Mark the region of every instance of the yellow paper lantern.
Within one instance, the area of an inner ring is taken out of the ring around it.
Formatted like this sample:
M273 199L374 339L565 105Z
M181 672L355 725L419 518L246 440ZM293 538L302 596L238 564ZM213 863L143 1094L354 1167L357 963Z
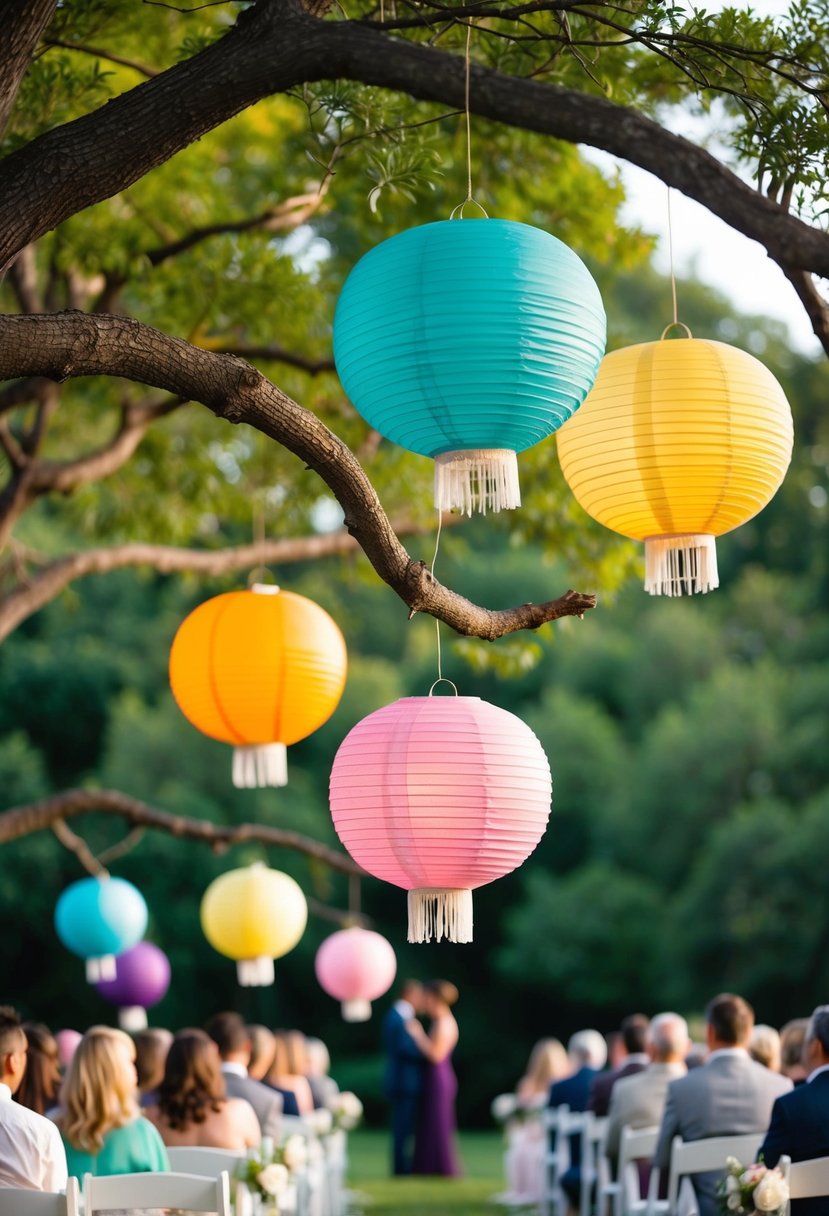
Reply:
M169 665L170 684L178 706L191 723L209 737L234 745L233 782L238 787L279 786L287 783L286 746L310 735L330 717L339 702L345 684L347 659L344 636L328 613L310 599L272 586L257 584L250 589L219 595L198 606L181 624L172 643Z
M236 961L239 983L244 986L264 986L274 982L273 960L287 954L299 941L307 924L307 904L301 889L294 879L261 863L226 872L209 885L201 901L200 916L203 933L212 947L218 952Z
M757 359L738 349L716 341L687 338L634 345L605 356L595 384L582 405L557 434L558 453L564 476L580 505L596 520L620 534L645 542L645 589L652 594L677 595L705 592L718 586L715 538L749 520L767 504L781 484L791 458L793 430L790 407L779 383Z

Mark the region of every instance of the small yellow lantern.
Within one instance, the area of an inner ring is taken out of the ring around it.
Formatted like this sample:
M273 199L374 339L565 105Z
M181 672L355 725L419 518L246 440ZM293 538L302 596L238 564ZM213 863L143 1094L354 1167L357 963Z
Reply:
M719 586L714 539L754 517L771 499L782 482L791 457L793 438L791 410L781 387L769 370L748 353L717 341L693 339L688 330L688 338L640 344L608 354L602 362L595 385L580 408L557 433L558 453L564 476L580 505L598 522L623 535L645 542L645 589L652 594L677 595L704 592Z
M307 904L301 888L290 875L271 869L260 862L227 872L210 883L202 898L200 912L202 930L209 943L216 951L236 961L239 984L243 986L265 986L274 983L273 960L283 956L295 947L301 938L307 923Z
M255 584L251 589L222 594L199 605L180 625L172 645L169 664L170 684L178 706L191 723L209 737L235 745L232 780L237 787L278 786L287 784L286 746L309 736L331 716L340 700L345 683L347 663L345 641L336 623L320 606L305 597L264 584Z

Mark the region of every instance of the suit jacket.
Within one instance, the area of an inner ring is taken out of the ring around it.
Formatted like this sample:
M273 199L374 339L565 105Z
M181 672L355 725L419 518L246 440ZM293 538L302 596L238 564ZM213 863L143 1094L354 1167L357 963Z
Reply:
M572 1075L552 1084L549 1093L548 1105L552 1107L567 1105L572 1112L582 1112L587 1110L592 1083L599 1071L584 1065ZM571 1170L579 1170L581 1157L581 1134L572 1134L570 1138L570 1152Z
M764 1131L768 1126L775 1099L792 1089L791 1081L755 1062L744 1052L715 1053L703 1066L691 1070L686 1076L669 1083L655 1160L662 1170L668 1170L673 1136L680 1135L684 1141ZM714 1171L692 1177L698 1201L699 1216L717 1216L716 1184L723 1172Z
M616 1069L601 1073L593 1079L589 1100L588 1109L601 1118L608 1115L612 1092L617 1081L643 1071L647 1066L647 1061L635 1059L628 1062Z
M778 1098L773 1107L770 1124L761 1150L765 1163L770 1166L776 1165L781 1155L786 1154L795 1162L829 1156L829 1072L821 1072L811 1081ZM792 1201L792 1216L829 1216L829 1197Z
M406 1028L406 1021L396 1007L392 1006L385 1015L382 1026L383 1044L386 1056L385 1091L388 1097L407 1096L417 1096L422 1090L424 1081L425 1061L423 1056Z
M283 1101L281 1095L266 1085L247 1076L243 1076L233 1071L227 1071L222 1067L222 1074L224 1078L227 1097L246 1099L253 1108L258 1118L263 1136L268 1136L278 1141L281 1129L281 1118L283 1111Z
M685 1063L653 1063L638 1073L619 1079L613 1088L610 1102L607 1132L607 1154L614 1159L618 1157L622 1130L625 1126L640 1129L660 1126L664 1109L669 1082L687 1074Z

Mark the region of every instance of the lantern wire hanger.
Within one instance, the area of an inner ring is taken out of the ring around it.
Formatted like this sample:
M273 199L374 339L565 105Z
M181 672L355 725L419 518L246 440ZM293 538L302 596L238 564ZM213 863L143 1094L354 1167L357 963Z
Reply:
M454 691L455 696L459 695L457 687L454 682L442 676L442 657L440 627L440 620L435 616L437 667L437 678L431 686L429 692L430 697L436 685L442 682L448 683ZM442 528L442 511L438 510L438 521L435 548L430 568L430 574L434 579L434 571L440 543Z

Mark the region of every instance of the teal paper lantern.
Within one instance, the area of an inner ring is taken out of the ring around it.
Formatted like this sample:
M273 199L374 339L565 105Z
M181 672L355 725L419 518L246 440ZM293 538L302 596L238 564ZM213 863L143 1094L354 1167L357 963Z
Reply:
M498 510L521 505L516 455L553 433L576 411L594 382L605 347L606 319L598 287L580 258L563 242L536 227L510 221L457 219L412 228L385 241L363 257L348 276L339 299L334 322L334 358L343 386L359 413L387 439L436 461L435 506L464 512Z
M74 883L61 893L55 909L55 926L58 937L68 949L86 960L87 979L91 982L116 979L115 957L134 946L142 939L147 926L148 912L144 898L134 885L123 879L103 876L85 878Z

